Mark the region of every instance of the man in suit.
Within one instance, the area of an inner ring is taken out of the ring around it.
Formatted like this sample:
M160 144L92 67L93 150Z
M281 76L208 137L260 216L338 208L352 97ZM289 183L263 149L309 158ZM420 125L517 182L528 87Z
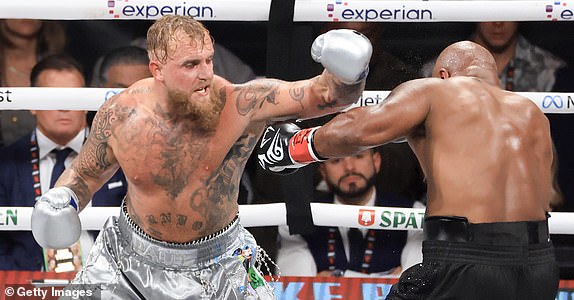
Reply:
M281 273L288 276L344 276L353 277L376 276L393 273L398 275L401 271L401 254L407 240L407 231L362 229L342 227L328 227L316 226L313 233L300 235L290 235L287 225L279 226L279 239L280 243L277 260ZM351 205L399 207L412 207L415 201L383 192L376 188L375 184L381 165L381 155L379 151L373 149L369 149L352 156L341 158L330 159L320 164L318 169L329 192L315 197L317 202Z
M0 206L15 206L32 207L37 199L50 188L64 168L68 166L80 150L89 130L86 121L86 111L54 110L31 111L36 118L37 126L33 131L22 137L10 146L0 150ZM83 231L79 246L69 249L42 249L35 241L30 231L0 231L0 270L35 270L68 271L77 270L81 263L80 253L86 256L93 241L93 235ZM84 87L85 83L81 66L68 56L57 55L46 57L33 68L31 75L31 83L33 87ZM127 190L127 185L121 169L95 194L92 202L93 206L119 206ZM58 262L50 261L56 251L67 251L73 257L72 261Z

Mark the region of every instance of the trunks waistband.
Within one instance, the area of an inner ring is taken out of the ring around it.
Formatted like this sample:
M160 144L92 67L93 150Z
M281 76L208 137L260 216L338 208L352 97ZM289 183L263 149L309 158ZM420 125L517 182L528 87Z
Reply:
M240 229L238 216L235 217L232 222L217 232L194 241L183 243L178 243L162 241L154 238L146 233L130 218L127 212L127 205L123 202L120 215L118 219L118 227L121 235L122 243L126 248L130 248L133 252L145 258L149 261L169 267L197 267L197 264L207 263L228 252L235 248Z
M439 240L425 240L422 245L423 261L427 262L436 261L441 261L451 263L476 264L507 266L522 266L538 264L547 264L550 266L556 263L553 247L551 243L526 245L516 246L487 244L451 242Z
M424 229L425 240L460 242L491 245L499 245L516 246L542 244L546 244L550 243L550 238L547 220L537 221L507 222L481 223L469 223L465 217L447 216L432 216L425 218L423 227Z

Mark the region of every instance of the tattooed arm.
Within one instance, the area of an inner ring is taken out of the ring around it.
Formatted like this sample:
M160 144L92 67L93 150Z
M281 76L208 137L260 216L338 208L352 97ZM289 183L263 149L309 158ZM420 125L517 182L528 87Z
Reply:
M278 121L290 119L304 119L317 117L339 111L347 107L359 99L364 89L365 81L362 80L355 84L349 85L342 83L329 72L325 71L320 75L307 80L290 82L273 79L257 79L241 85L234 85L232 90L228 89L226 94L227 100L235 103L238 113L244 116L250 116L253 121Z
M89 202L96 191L116 172L119 167L108 141L111 135L112 125L119 117L112 99L102 106L96 115L89 135L78 156L73 162L71 167L66 169L54 186L65 186L74 191L78 198L78 209L83 209Z
M302 119L317 117L338 111L350 105L359 99L364 89L372 48L369 40L364 35L352 30L343 29L328 31L315 39L311 48L311 56L317 62L322 64L325 69L323 73L317 77L296 82L287 82L276 80L255 80L235 88L231 95L225 95L236 102L238 111L241 115L251 114L252 120L261 121L268 120L272 121L297 118Z

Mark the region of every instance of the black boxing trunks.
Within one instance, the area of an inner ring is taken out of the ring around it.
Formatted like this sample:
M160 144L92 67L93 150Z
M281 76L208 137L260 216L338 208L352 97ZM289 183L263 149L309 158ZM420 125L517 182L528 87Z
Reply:
M398 283L394 285L386 299L427 299L438 300L442 299L479 300L505 300L509 299L554 300L557 294L559 282L559 270L555 259L553 246L550 241L547 220L522 222L470 223L463 217L433 217L425 218L424 227L425 239L423 243L423 262L404 271Z
M187 243L173 243L157 240L143 232L129 217L124 203L119 217L111 217L106 223L90 252L85 265L66 289L72 292L93 289L97 299L270 299L274 299L272 290L255 266L259 250L253 237L239 222L238 217L218 232L202 239Z

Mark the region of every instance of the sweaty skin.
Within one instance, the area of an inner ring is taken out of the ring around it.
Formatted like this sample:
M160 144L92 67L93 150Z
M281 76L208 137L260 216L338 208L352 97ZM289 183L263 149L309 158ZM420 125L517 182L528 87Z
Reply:
M545 220L545 212L550 210L549 203L554 194L551 166L553 159L552 144L548 120L543 113L531 100L499 88L494 60L487 50L473 43L461 42L447 48L443 57L438 60L433 73L436 78L419 79L407 82L396 88L381 105L353 109L338 116L315 132L314 141L317 152L324 157L341 157L406 136L425 174L428 191L427 216L465 216L473 223L536 220Z
M233 85L226 80L213 74L213 46L209 33L205 33L203 39L194 40L180 31L174 40L166 63L150 60L150 68L154 77L139 81L105 103L97 113L88 140L71 167L60 178L56 185L65 185L74 190L80 199L80 208L84 208L95 191L121 166L128 182L127 204L130 217L148 234L157 239L174 242L189 242L219 231L232 221L238 213L237 197L240 178L247 160L268 122L294 118L308 118L335 112L357 100L364 89L364 81L354 85L343 85L326 71L312 79L293 82L265 79L256 80L240 85ZM197 118L182 116L169 103L168 91L182 91L186 96L185 101L204 106L209 103L221 103L223 107L212 122L201 123Z

